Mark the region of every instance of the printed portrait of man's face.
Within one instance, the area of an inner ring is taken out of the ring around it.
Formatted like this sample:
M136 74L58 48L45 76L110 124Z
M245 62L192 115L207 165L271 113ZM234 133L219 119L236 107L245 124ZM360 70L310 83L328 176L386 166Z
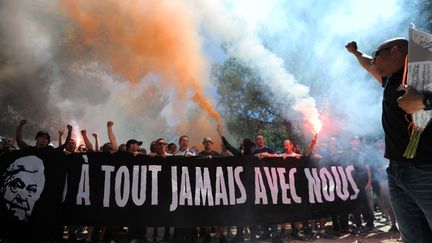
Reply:
M42 160L35 156L27 156L19 158L8 167L3 175L4 180L0 190L1 195L4 199L6 210L20 221L28 221L33 211L34 205L39 199L45 184L44 166Z

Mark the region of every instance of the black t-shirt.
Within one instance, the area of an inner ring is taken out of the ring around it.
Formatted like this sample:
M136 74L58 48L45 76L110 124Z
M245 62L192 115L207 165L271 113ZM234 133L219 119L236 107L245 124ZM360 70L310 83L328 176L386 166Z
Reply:
M275 151L267 147L263 147L265 148L259 149L257 148L254 152L254 154L257 154L266 152L270 154L275 154Z
M208 152L204 151L202 151L198 153L198 156L209 156L216 157L220 156L220 153L219 153L215 151Z
M362 185L366 185L366 184L368 180L368 175L367 166L369 166L369 163L367 155L363 152L359 150L354 149L350 149L345 151L340 154L341 161L340 162L348 165L353 165L355 169L354 172L354 177L359 184Z
M402 96L406 92L401 88L403 72L403 68L388 78L383 78L383 84L384 90L382 104L382 123L385 134L385 142L386 146L385 153L385 157L390 160L396 161L400 163L423 163L432 162L432 129L430 125L427 126L421 135L416 155L413 159L407 159L403 157L404 152L410 140L408 128L411 120L411 116L407 115L408 121L405 117L406 113L398 106L397 99Z
M56 149L53 146L49 145L43 148L36 148L36 146L28 146L27 148L23 149L20 150L35 152L42 152L53 151Z
M343 157L343 153L342 151L334 152L328 150L326 151L322 151L322 156L319 160L319 165L322 166L332 166L339 165L345 162Z

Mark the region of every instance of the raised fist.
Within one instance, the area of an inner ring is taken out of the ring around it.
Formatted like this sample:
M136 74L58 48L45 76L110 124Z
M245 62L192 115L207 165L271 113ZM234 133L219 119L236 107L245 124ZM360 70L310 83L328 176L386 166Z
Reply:
M64 134L65 128L64 130L64 128L57 133L61 136L65 135Z
M20 121L18 125L18 126L22 127L23 126L27 123L27 120L24 119Z
M356 49L358 49L357 44L355 41L352 41L348 43L345 46L345 48L349 51L347 52L354 53L358 50Z
M111 121L108 121L107 124L108 127L111 127L115 124Z

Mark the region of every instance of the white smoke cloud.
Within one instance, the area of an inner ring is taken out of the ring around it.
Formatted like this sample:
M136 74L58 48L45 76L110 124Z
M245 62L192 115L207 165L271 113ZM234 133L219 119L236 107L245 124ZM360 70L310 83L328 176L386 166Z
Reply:
M329 2L305 1L251 1L195 1L195 6L202 14L204 31L213 38L228 43L228 55L236 57L258 70L269 90L272 98L286 118L303 123L299 112L316 118L316 109L320 112L325 123L324 132L326 136L336 135L348 137L355 135L376 136L382 133L380 121L382 89L375 80L360 67L355 58L344 49L345 44L352 40L356 40L361 50L370 54L381 41L398 36L407 36L408 27L416 11L405 7L404 2L400 0L372 1L333 1Z
M416 10L406 9L403 0L313 1L267 1L251 0L223 1L209 0L203 1L187 0L183 3L189 6L200 22L198 32L204 35L205 45L219 46L223 43L228 43L228 54L236 57L258 70L268 88L269 94L288 119L303 123L299 111L317 116L316 110L332 119L326 122L338 127L328 130L341 134L372 135L381 133L380 117L382 89L357 63L354 57L345 51L344 45L351 40L357 40L361 49L370 53L379 42L395 36L407 36L408 25L415 16ZM168 104L170 94L154 92L154 97L144 96L152 83L157 83L157 79L130 87L99 64L90 62L84 57L76 58L71 50L65 49L63 43L67 37L69 24L63 17L56 1L44 0L3 0L0 4L0 111L1 135L12 135L16 121L23 117L34 121L34 126L25 131L31 138L38 127L48 129L52 132L56 131L67 122L75 121L82 128L102 134L102 142L106 140L105 121L115 120L115 128L120 144L130 138L142 139L148 144L152 139L162 136L171 136L169 122L165 118L176 112L175 104ZM209 59L220 60L219 53L212 51Z

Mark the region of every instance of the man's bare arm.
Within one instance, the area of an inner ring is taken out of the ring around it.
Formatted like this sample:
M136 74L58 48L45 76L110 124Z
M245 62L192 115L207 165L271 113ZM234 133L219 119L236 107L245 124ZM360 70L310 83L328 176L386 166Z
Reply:
M87 130L83 129L85 130L81 130L81 134L82 136L86 147L89 152L94 152L94 149L92 144L89 139L87 135Z
M68 125L66 126L68 131L66 138L63 143L60 143L60 140L59 142L60 146L59 147L60 149L64 149L66 145L67 141L69 141L72 137L72 132L73 128L70 124L66 124Z
M95 139L95 151L98 152L100 151L99 146L99 142L98 135L97 133L93 133L92 135Z
M58 132L59 136L58 145L58 147L61 147L63 144L64 143L63 140L65 128L64 128Z
M378 74L376 66L373 62L373 58L369 56L362 52L358 50L357 44L355 41L351 41L345 45L345 48L356 57L360 65L367 71L381 84L382 84L382 77Z
M115 135L114 134L112 128L114 124L112 121L108 121L107 124L108 137L110 142L112 146L112 150L115 151L119 150L118 149L118 146Z
M28 122L24 119L20 121L16 129L16 140L17 144L20 149L24 149L28 148L28 144L23 140L22 133L23 126Z
M312 154L315 144L316 146L317 140L317 134L315 134L311 142L307 147L305 150L305 156L310 156Z
M72 125L68 124L67 123L67 128L68 132L66 138L65 143L72 138L72 132L73 128Z

